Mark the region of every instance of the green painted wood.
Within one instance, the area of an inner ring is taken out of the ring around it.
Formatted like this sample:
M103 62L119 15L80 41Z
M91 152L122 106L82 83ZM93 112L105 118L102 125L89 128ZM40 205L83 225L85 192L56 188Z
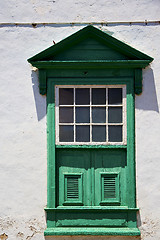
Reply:
M55 85L121 85L122 84L127 85L130 81L134 80L130 77L126 77L122 78L115 77L117 78L89 78L85 79L79 78L49 78L48 81L50 81Z
M58 148L56 152L57 170L57 179L59 179L59 189L57 189L58 198L57 199L57 206L70 205L74 206L76 205L80 205L91 206L91 201L90 196L91 192L90 189L91 189L90 160L89 151L84 150L86 151L77 150L77 148L74 152L72 149L68 150L64 149L58 151ZM78 190L82 192L81 194L83 195L80 195L78 201L72 199L70 202L65 201L64 190L64 175L71 175L69 174L80 175L81 175L81 185L78 186L83 188Z
M135 108L134 97L135 99L134 92L134 87L133 82L131 82L128 84L127 91L127 162L128 166L127 170L129 178L128 176L127 181L127 189L128 195L127 193L128 205L130 207L136 207L136 188L135 169Z
M126 149L127 147L127 145L57 145L54 147L59 148L65 149L69 148L74 149L76 148L77 149L81 148L79 149L107 149L105 148L110 149L120 149L118 148L122 149L120 148L124 149L122 148Z
M91 69L113 69L116 73L116 69L124 69L128 68L139 69L146 67L154 59L147 55L133 48L109 35L92 26L88 26L83 29L68 37L60 42L36 55L28 60L32 65L40 69L39 82L40 92L42 95L46 94L46 88L47 84L46 79L46 70L55 69L82 69L86 68ZM140 94L142 87L142 82L139 71L135 69L135 89L136 93Z
M81 60L73 61L53 61L49 60L51 61L37 61L32 63L32 65L40 69L57 69L69 69L67 68L73 69L77 69L88 68L92 69L96 68L99 69L103 69L114 68L112 69L119 68L144 68L149 65L149 63L152 61L148 60L106 60L80 61Z
M53 88L54 90L53 83L51 82L48 83L47 98L47 206L50 207L55 207L56 205L56 197L55 199L56 193L56 189L55 184L56 184L55 160L56 160L55 157L55 104L54 93Z
M154 59L139 51L120 41L106 33L90 25L86 27L75 33L51 47L43 51L29 59L27 60L34 65L34 62L37 61L47 60L53 58L53 56L56 56L64 51L74 47L74 46L87 40L90 39L96 40L102 44L105 45L119 53L130 58L131 59L140 59L152 61Z
M93 213L95 212L93 212L87 213L89 212L82 212L84 213L79 212L77 218L77 212L70 212L70 214L64 213L66 212L60 212L57 214L56 225L57 229L59 227L95 227L99 226L104 227L127 227L127 213L122 211L120 215L118 212L109 212L109 213L100 211L102 212Z
M51 209L47 209L48 229L53 227L53 223L51 220L53 219L55 222L55 227L56 225L55 231L58 231L58 229L67 227L71 227L71 229L80 226L83 230L87 227L102 227L102 226L109 230L114 228L115 227L128 228L128 232L130 228L136 228L136 213L138 209L128 209L125 207L121 208L119 207L111 208L106 207L96 208L91 207L87 209L86 206L83 210L83 207L73 207L66 207L62 209L62 208ZM96 228L93 230L96 231Z
M94 158L95 180L96 184L95 185L96 189L95 202L96 207L98 205L123 205L121 206L127 205L126 198L126 196L127 192L125 192L126 186L125 180L127 176L126 175L127 160L126 157L126 150L124 149L118 149L113 149L93 150L94 154ZM119 189L117 189L117 198L115 199L108 199L104 201L103 202L102 194L101 177L105 174L114 174L118 175L118 181Z
M61 193L59 198L60 202L60 205L72 205L70 206L77 205L83 205L83 192L84 188L83 181L83 174L79 173L72 173L74 172L68 173L69 172L65 173L63 172L61 176L61 173L59 177L60 181L59 187L60 191L59 192Z
M101 199L100 204L106 204L110 202L118 202L120 201L119 197L120 187L119 178L119 174L115 173L110 173L106 172L108 173L101 173L101 187L100 185L101 193Z
M135 93L139 95L140 94L142 93L142 69L138 68L139 69L135 69Z
M104 78L104 79L109 78L121 78L122 81L124 79L122 78L127 78L134 77L134 69L129 68L123 69L117 68L119 69L99 69L93 68L95 69L89 69L84 67L81 69L74 69L74 72L73 69L61 69L59 72L59 69L48 69L47 72L48 82L50 79L51 78L57 78L61 79L68 78L81 78L81 79L83 82L85 78L86 80L89 78L95 79L99 79Z
M50 60L59 61L65 61L74 60L89 60L87 61L94 60L118 60L125 60L129 59L128 57L116 51L112 48L111 48L92 38L87 38L89 39L86 39L74 46L66 50L65 50L59 54L54 55Z
M64 212L68 211L68 212L72 211L77 212L81 211L82 212L86 211L88 212L92 211L93 212L105 211L103 212L116 212L118 209L118 212L125 211L129 213L130 212L135 212L139 211L139 208L129 208L126 206L114 206L109 205L105 206L79 206L81 207L77 206L61 206L54 208L45 208L45 211L48 212Z
M96 235L94 236L105 235L122 236L139 236L140 234L140 232L138 228L104 228L97 227L99 228L89 228L85 227L87 228L47 228L44 233L45 236L68 235Z
M83 149L71 148L67 149L63 148L57 148L57 176L59 175L59 192L59 202L58 206L64 205L64 175L76 174L75 175L83 174L83 205L95 206L102 205L114 205L119 204L117 205L122 205L126 204L126 200L124 196L128 194L125 192L126 188L125 184L126 174L126 168L127 164L126 155L126 149L118 149L114 148L110 149L91 149L93 148L87 149ZM105 199L105 202L102 196L102 187L101 182L103 174L105 175L109 174L113 175L117 175L117 199ZM76 201L72 201L69 205L75 205ZM81 205L81 202L78 201L76 205ZM119 185L121 185L121 190L120 192ZM121 195L118 193L121 192Z
M83 173L85 181L82 185L89 187L83 192L87 192L87 197L83 196L83 204L87 207L97 205L95 200L96 198L95 189L97 185L95 184L96 178L95 173L95 169L98 169L97 165L95 165L95 161L94 159L97 153L97 162L100 164L99 160L100 156L101 148L104 149L105 157L102 158L102 162L101 166L104 167L99 168L99 172L109 168L111 173L117 171L121 173L121 181L120 185L123 185L123 190L120 197L121 203L122 206L127 205L125 206L134 205L129 203L129 196L126 197L126 192L131 193L131 191L128 192L128 187L133 188L129 185L133 183L125 179L130 179L130 175L126 175L132 171L133 171L131 165L129 170L127 170L126 163L126 158L123 159L124 163L118 161L119 154L113 158L112 164L110 165L106 165L106 169L105 167L103 158L108 158L110 154L108 154L108 150L115 154L115 150L122 151L126 152L126 148L129 149L128 146L85 146L56 146L57 152L56 156L57 168L55 175L57 175L57 178L62 179L62 172L72 173L74 172ZM131 89L130 85L131 79L126 79L125 83L127 83L128 95L132 89L133 92L133 86ZM58 78L56 81L52 78L49 82L51 83L50 88L54 90L54 84L57 84ZM55 215L52 217L54 222L54 226L56 226L56 220L60 217L58 213L51 214ZM55 199L56 205L54 206L58 207L59 203L59 196ZM74 220L76 226L82 222L85 222L82 220L77 220L78 221ZM120 84L121 80L117 82L117 79L113 79L115 84ZM52 128L52 132L54 132L54 128L53 123L50 127ZM110 225L111 222L106 220L106 224ZM53 96L49 102L55 101ZM116 208L117 206L112 201L113 206ZM132 104L126 107L133 108ZM108 84L110 82L105 80L105 84ZM73 202L72 206L68 203L68 207L73 207ZM59 183L57 181L57 187L60 187ZM97 223L97 227L100 223L100 219ZM48 227L51 226L48 221ZM129 97L128 103L131 102ZM81 151L79 155L77 151ZM76 149L74 154L73 149ZM65 151L67 154L63 155ZM51 167L53 171L53 164ZM60 205L64 206L62 202ZM131 157L132 153L128 156ZM85 153L86 157L83 157ZM78 159L80 155L81 159ZM120 167L116 167L116 163L118 166ZM63 84L66 83L64 80ZM64 160L64 158L67 159L69 160ZM63 224L59 222L60 225ZM135 224L136 226L136 219ZM132 159L133 161L133 155Z
M39 88L40 94L45 95L46 94L47 82L46 70L42 69L39 69Z

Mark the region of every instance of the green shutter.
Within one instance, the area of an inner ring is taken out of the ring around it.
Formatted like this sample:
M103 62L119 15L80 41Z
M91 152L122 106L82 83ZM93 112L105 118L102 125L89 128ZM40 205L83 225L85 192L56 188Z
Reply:
M63 173L64 182L63 180L61 185L60 183L60 190L59 188L60 194L60 199L62 196L62 201L61 201L63 205L83 205L82 200L82 195L83 189L82 191L83 186L82 179L82 174L80 173L65 173L64 175ZM63 186L64 183L64 188ZM62 190L62 194L61 192Z
M104 199L112 198L116 198L116 181L115 176L104 176L103 179L103 184L102 188L103 186Z
M120 201L119 196L119 174L117 173L101 173L101 204L113 203L117 202L118 203Z
M66 200L75 199L79 199L79 184L78 182L79 176L67 176L66 179L67 180L66 183L66 189L65 196Z

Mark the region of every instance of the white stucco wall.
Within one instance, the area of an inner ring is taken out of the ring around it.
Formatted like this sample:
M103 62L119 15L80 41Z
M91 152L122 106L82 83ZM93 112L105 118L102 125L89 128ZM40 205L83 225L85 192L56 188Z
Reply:
M1 83L0 106L0 124L1 128L0 151L0 239L6 239L1 236L4 232L10 240L23 239L44 240L43 232L45 228L45 213L43 209L46 205L47 177L46 129L46 97L39 94L37 72L35 72L26 60L30 57L53 44L53 40L57 42L75 32L83 27L82 25L76 26L61 24L63 25L47 25L49 26L38 25L35 29L31 25L21 26L0 25L0 50L1 56L0 75ZM138 219L139 226L143 235L137 238L131 237L96 237L95 240L117 240L121 239L126 240L133 240L137 239L148 240L156 240L160 239L160 222L159 218L160 214L160 187L159 172L160 164L159 160L160 152L159 144L160 140L160 135L159 131L160 121L159 107L160 103L160 51L159 47L160 31L160 25L152 23L147 25L143 24L118 24L106 26L99 25L96 27L108 32L120 40L151 56L154 60L150 67L146 68L143 72L143 92L140 96L136 96L136 122L137 190L137 201L140 212ZM69 0L65 2L60 0L50 1L45 2L41 0L19 1L10 0L1 2L0 23L14 22L66 22L85 21L89 22L94 21L116 21L159 20L160 0L144 0L138 1L134 0L104 1L73 1ZM90 240L94 237L72 237L73 240L77 239ZM70 237L51 237L46 239L61 239L69 240Z
M1 2L1 7L0 20L2 22L32 22L37 21L48 22L64 22L87 21L125 21L148 20L159 20L160 4L159 0L100 0L102 1L90 0L86 1L82 0L65 0L67 1L59 0L27 0L29 1L21 0L7 0Z

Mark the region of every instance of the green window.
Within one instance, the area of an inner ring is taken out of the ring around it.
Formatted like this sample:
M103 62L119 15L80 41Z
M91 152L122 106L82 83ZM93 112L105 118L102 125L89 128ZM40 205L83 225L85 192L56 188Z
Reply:
M153 59L145 54L129 46L107 34L92 26L88 26L79 31L51 47L34 56L28 60L31 64L39 69L39 88L42 95L46 94L47 100L47 180L48 184L47 189L47 205L46 209L47 217L47 228L44 234L48 236L59 235L140 235L140 231L137 227L136 184L135 175L135 104L134 106L135 94L142 93L142 68L145 68Z
M56 86L56 144L99 144L126 144L126 85L120 86L72 86Z

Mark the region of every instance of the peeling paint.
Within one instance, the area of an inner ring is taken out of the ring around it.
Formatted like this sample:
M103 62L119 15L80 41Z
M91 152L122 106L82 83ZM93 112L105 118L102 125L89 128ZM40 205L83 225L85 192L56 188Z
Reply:
M0 219L0 230L2 233L2 228L4 232L7 232L7 234L3 233L5 234L0 235L0 240L7 240L5 239L14 240L30 240L34 238L41 240L44 239L43 234L45 227L45 219L40 218L39 220L35 218L31 219L29 219L23 218L19 216L20 217L16 219L12 219L8 217L6 218ZM36 238L37 237L39 238Z
M4 233L5 234L1 234L0 237L1 240L5 240L8 239L8 235L7 235Z

